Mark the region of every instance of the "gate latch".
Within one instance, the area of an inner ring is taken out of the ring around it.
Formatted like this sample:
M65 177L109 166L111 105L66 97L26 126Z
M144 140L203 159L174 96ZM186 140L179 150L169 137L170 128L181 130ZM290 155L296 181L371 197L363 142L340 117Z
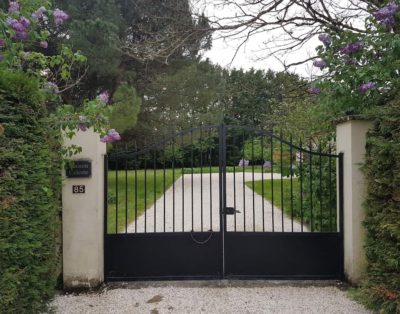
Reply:
M235 213L239 213L241 212L237 210L233 207L226 207L224 213L224 214L229 215L234 215Z

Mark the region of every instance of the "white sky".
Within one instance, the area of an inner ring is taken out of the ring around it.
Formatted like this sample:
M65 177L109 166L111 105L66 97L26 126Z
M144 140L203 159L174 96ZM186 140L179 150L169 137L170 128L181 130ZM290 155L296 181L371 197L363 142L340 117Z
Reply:
M302 60L315 55L315 48L319 43L317 39L310 41L307 46L296 52L282 56L270 57L263 59L256 58L259 54L258 52L262 46L262 40L260 40L260 36L249 37L248 43L241 47L232 63L231 62L239 43L231 40L229 41L221 39L214 39L212 49L204 54L204 58L209 58L212 62L228 68L239 68L248 69L252 68L266 70L270 69L276 71L281 71L285 69L282 65L282 61L286 60L288 63ZM312 67L312 62L305 64L291 68L290 70L299 74L305 77L309 77L313 74L317 73L316 69Z

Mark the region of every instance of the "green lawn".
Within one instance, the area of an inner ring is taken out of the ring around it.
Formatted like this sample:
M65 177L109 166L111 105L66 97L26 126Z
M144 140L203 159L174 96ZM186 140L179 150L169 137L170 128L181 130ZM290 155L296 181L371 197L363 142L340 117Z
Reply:
M313 201L314 209L313 214L311 213L308 196L310 194L303 192L303 203L301 208L300 203L300 184L298 178L293 178L293 218L300 222L303 217L304 226L315 231L319 231L336 232L336 199L332 198L330 205L326 195L322 206L318 199L318 195L315 188L313 194ZM290 218L292 214L291 197L291 190L290 179L283 179L282 181L280 180L274 180L274 185L273 189L274 193L274 205L280 209L282 208L281 185L281 181L283 188L283 201L284 213ZM272 202L272 195L271 180L264 180L264 196L268 201ZM257 194L262 195L262 181L256 181L255 184L254 189ZM247 181L246 185L250 188L252 188L252 183ZM313 224L313 228L311 228L311 221Z
M281 188L283 185L283 205L284 211L290 218L292 213L291 200L291 186L290 179L284 179L282 180L278 179L273 180L274 202L274 207L282 208L282 201ZM299 219L296 214L300 206L298 197L300 189L300 185L297 178L293 178L293 207L294 219ZM264 196L268 201L272 202L272 184L271 180L264 180ZM262 196L262 180L254 182L254 189L256 193ZM249 188L253 188L252 182L247 182L246 184Z
M138 170L136 179L137 181L137 198L135 202L135 171L130 170L127 174L128 186L128 199L127 197L128 208L127 223L128 225L135 220L135 209L137 206L137 215L138 217L143 213L145 209L152 206L155 198L158 199L163 195L164 191L164 172L162 169L156 170L156 174L154 176L154 170L148 169L146 176L146 190L145 187L145 170ZM118 201L117 203L116 182L116 171L109 171L108 178L108 219L107 223L108 229L108 233L115 233L116 227L116 221L117 215L116 206L118 203L118 231L120 232L125 230L126 218L126 180L125 171L118 171ZM173 171L170 169L166 169L165 174L165 188L166 190L173 184ZM175 181L181 176L181 170L177 169L175 171ZM155 183L155 190L154 187L154 178L156 178ZM145 189L146 191L146 199L145 196Z

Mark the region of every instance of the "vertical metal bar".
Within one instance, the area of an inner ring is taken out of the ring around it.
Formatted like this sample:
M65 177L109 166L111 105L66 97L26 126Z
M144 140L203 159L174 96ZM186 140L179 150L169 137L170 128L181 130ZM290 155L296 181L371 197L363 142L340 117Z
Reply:
M282 232L284 232L284 202L283 183L283 149L282 134L282 130L280 133L280 162L281 180L280 179L281 186L280 184L281 192L281 210L282 228Z
M313 185L312 166L312 151L311 140L309 143L309 163L310 181L310 205L311 223L311 232L315 231L314 230L314 226L313 207Z
M294 227L294 221L293 223L294 218L293 203L294 203L293 198L293 142L292 135L290 135L290 190L291 196L290 200L291 206L291 230L293 233Z
M193 151L193 133L192 129L190 133L191 149L191 207L192 231L194 231L194 192L193 187L194 189L193 176L193 158L194 160Z
M210 180L210 230L213 230L212 223L213 206L212 203L212 144L210 144L209 153L209 162ZM211 128L209 131L209 140L210 142L212 141Z
M255 232L255 187L254 170L254 132L252 135L252 200L253 218L253 232Z
M221 267L220 270L220 277L224 279L225 273L225 253L224 251L225 247L224 243L225 239L225 234L226 230L225 225L225 205L226 207L225 199L226 193L224 196L224 179L225 161L226 157L225 152L226 154L225 147L225 128L223 122L219 127L219 190L220 212L219 210L220 216L220 228L221 236L220 247L222 252L220 262Z
M115 230L116 235L118 232L118 159L116 159L115 162L116 180L116 213Z
M144 233L148 232L147 231L147 156L144 156L145 160L144 158L144 209L145 213L144 220Z
M344 157L343 153L339 153L338 160L339 163L338 168L338 187L339 193L338 197L339 197L338 201L339 211L339 232L341 236L341 262L342 260L341 267L341 271L342 277L344 274L344 161Z
M173 183L173 207L172 205L173 211L173 216L172 214L173 222L173 232L175 232L175 137L172 141L172 154L173 156L172 161Z
M342 235L343 237L344 229L344 219L343 221L344 215L344 180L343 182L344 174L344 161L343 157L344 157L343 153L339 153L339 172L338 176L339 192L339 231Z
M320 192L319 194L320 212L320 230L318 231L322 232L323 230L323 205L322 184L322 150L320 142L319 145L319 188Z
M234 230L236 233L237 229L237 221L236 204L236 164L234 164L233 167L233 196L235 212L234 213ZM236 143L237 141L236 134L234 131L233 142L235 149L236 147Z
M264 188L265 190L264 181L264 161L265 163L264 156L264 134L261 134L261 157L262 161L261 166L262 186L262 220L263 232L265 232L265 197Z
M128 225L128 162L126 158L125 160L125 233L127 233Z
M166 160L165 151L165 147L163 147L163 232L167 231L166 230Z
M103 232L104 230L104 235L105 237L108 233L108 157L106 154L104 157L104 202L104 227Z
M303 154L302 141L300 140L300 163L300 175L300 204L301 222L301 232L305 231L304 230L304 221L303 202Z
M270 137L271 141L270 147L271 159L271 197L272 215L272 232L274 232L274 210L274 170L273 163L274 165L273 156L274 152L273 141L273 136L272 133Z
M201 230L203 233L203 134L203 130L201 126L200 131L200 184L200 191L201 195L200 196L201 222Z
M223 176L222 175L223 183L222 181L223 193L223 208L225 212L225 210L227 205L226 196L226 181L227 183L226 176L226 132L227 130L224 123L222 121L222 127L221 125L223 138L222 142L223 146L222 164ZM222 218L223 225L222 226L223 234L222 238L223 242L223 276L225 277L226 270L225 251L225 234L227 231L226 218L226 214L224 214Z
M331 146L329 143L329 155L330 155L328 160L329 160L328 172L329 172L328 176L329 184L329 222L329 231L333 232L332 219L332 175L331 177L332 171L332 167L331 162L332 160L331 153L332 155Z
M157 164L156 166L157 161L156 156L157 158L156 150L154 150L153 163L155 164L153 165L154 171L154 179L153 186L154 190L153 192L153 196L154 206L153 204L154 210L154 232L156 232L156 223L157 207L157 203L156 205L157 199L157 193L156 195L157 187Z
M246 232L246 210L245 191L245 152L245 134L243 129L242 134L242 138L243 142L242 143L243 147L242 154L242 175L243 197L243 218L244 232Z
M103 252L104 250L103 259L104 268L103 275L105 280L107 283L107 265L106 258L107 254L106 237L108 233L108 156L104 155L103 165L104 173L104 204L104 215L103 220L104 218L103 231Z
M182 154L181 159L182 157L182 175L181 173L182 181L182 232L184 232L185 226L185 198L184 179L184 163L185 159L184 152L184 141L183 134L181 134L181 148Z
M138 207L138 191L137 186L138 188L137 171L137 154L135 154L135 188L134 186L135 192L135 233L137 233L137 225Z

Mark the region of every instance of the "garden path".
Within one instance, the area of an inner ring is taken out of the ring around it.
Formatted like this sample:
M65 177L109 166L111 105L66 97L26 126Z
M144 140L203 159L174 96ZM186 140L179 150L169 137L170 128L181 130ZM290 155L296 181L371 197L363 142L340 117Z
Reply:
M185 174L175 181L174 185L169 188L166 193L162 196L134 222L128 226L128 232L172 232L206 231L210 230L219 231L219 173L193 174L193 181L190 174ZM235 207L240 213L236 213L236 224L234 215L227 215L227 231L233 231L282 231L301 231L300 223L292 220L279 209L263 198L244 184L253 180L253 174L250 172L240 173L226 173L227 189L227 207ZM282 175L265 173L264 180L280 179ZM254 181L263 179L262 173L254 173ZM192 181L193 183L193 198L192 195Z

